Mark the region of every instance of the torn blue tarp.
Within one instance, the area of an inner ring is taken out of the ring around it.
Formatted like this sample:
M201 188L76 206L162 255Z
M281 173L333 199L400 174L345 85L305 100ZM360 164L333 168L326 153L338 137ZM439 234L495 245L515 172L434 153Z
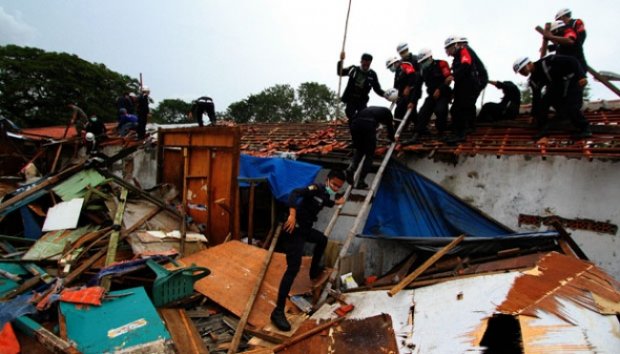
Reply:
M486 216L481 212L445 190L437 184L397 162L392 161L386 169L369 214L363 232L363 236L371 237L397 239L415 237L453 237L462 234L479 237L499 237L514 233L511 229Z
M246 155L241 155L240 160L239 177L241 186L249 185L242 183L244 179L259 179L263 178L267 180L272 193L277 200L286 203L288 199L288 196L293 189L304 187L313 183L321 167L316 165L280 158L263 158Z

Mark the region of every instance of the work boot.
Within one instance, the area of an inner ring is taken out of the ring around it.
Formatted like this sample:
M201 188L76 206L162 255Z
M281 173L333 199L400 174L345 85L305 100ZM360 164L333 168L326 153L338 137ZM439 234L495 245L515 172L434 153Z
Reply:
M412 137L409 139L402 142L402 145L411 145L415 144L418 140L420 136L420 134L416 132L417 133L413 133Z
M587 128L582 131L574 134L570 136L575 140L580 140L588 138L592 136L592 135L591 131Z
M309 273L310 279L314 281L315 280L319 278L323 273L325 271L325 267L321 266L319 266L315 268L311 267Z
M270 318L272 322L279 330L287 332L291 330L291 326L287 319L285 315L284 310L276 307L271 314Z
M454 146L458 144L458 143L465 142L466 140L466 135L462 133L458 134L456 134L450 137L448 137L444 140L447 145Z
M544 128L538 132L538 133L533 136L533 140L537 141L543 138L543 137L547 137L549 134L549 133L548 129Z
M346 171L345 169L346 182L350 185L352 186L354 183L354 171L351 169L347 169Z

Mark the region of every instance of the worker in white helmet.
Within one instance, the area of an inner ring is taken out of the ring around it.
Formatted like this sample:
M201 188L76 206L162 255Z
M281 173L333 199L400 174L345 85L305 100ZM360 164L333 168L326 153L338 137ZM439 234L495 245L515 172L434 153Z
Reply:
M473 49L469 46L465 37L459 36L449 36L444 43L445 53L454 58L452 64L452 74L454 81L454 101L451 109L454 131L454 136L447 138L446 141L449 144L455 144L466 140L466 132L475 129L476 109L475 105L478 97L488 82L488 75L485 66Z
M436 118L435 125L439 135L443 135L447 128L448 106L452 98L452 91L450 87L452 77L449 64L445 60L434 59L431 49L421 49L417 56L421 71L422 80L427 89L427 96L419 111L418 119L414 127L414 133L411 139L407 140L403 144L414 144L421 135L429 135L428 124L432 115L435 114Z
M584 23L581 19L573 19L571 10L567 8L563 8L558 11L555 16L555 20L559 20L563 21L566 25L574 30L577 35L577 40L579 44L583 46L587 35Z
M543 38L553 43L546 47L551 51L555 51L557 54L573 56L578 60L585 70L587 70L587 63L584 56L583 47L578 38L578 36L574 29L561 20L552 21L549 26L546 26L543 32ZM542 45L541 52L543 54L545 44Z
M419 71L419 66L417 62L417 57L409 51L409 46L406 42L402 42L397 45L396 50L399 55L400 59L392 65L388 65L388 68L395 73L394 86L399 91L399 95L394 113L394 117L397 122L402 121L408 109L412 110L407 124L416 120L417 114L417 103L421 95L421 77ZM390 69L391 66L394 70Z
M554 108L558 117L570 120L578 131L573 135L573 139L583 139L591 136L588 122L581 111L583 103L583 89L587 83L585 72L574 57L559 55L551 55L533 62L527 57L518 58L513 65L513 71L529 78L529 84L532 90L532 114L536 121L539 131L533 138L537 140L549 135L550 128L548 118L550 107Z

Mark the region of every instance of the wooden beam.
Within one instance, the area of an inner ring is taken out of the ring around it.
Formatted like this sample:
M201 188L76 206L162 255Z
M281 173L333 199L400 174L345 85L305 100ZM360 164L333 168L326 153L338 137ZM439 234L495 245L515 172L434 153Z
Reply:
M171 336L178 353L208 354L209 350L204 344L198 331L183 308L161 308L157 310L161 315Z
M405 278L394 287L388 291L388 295L391 297L397 294L401 290L414 280L427 269L443 256L457 245L464 239L465 235L461 235L456 238L447 245L441 249Z
M565 230L560 221L556 220L551 223L551 224L558 232L560 234L561 240L565 241L577 257L583 260L590 260L583 251L574 240L566 230Z
M116 212L113 227L113 231L110 237L107 250L107 254L105 262L106 267L111 265L115 262L121 227L126 205L128 190L122 187L120 198L120 202ZM102 281L102 287L109 291L111 283L111 276L105 276Z
M187 226L186 219L187 207L187 199L188 185L187 181L189 172L189 162L188 151L187 147L182 147L183 158L182 195L181 212L180 229L181 233L180 248L180 254L182 258L185 254L185 249Z
M253 289L237 328L229 349L227 354L235 354L242 337L245 326L246 325L253 306L265 276L279 237L282 226L280 223L277 228L272 244L270 247L267 255L260 271Z

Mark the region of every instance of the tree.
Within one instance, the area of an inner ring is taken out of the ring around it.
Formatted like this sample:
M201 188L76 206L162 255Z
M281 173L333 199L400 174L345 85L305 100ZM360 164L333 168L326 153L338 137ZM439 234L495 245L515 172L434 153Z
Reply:
M293 88L289 85L276 85L268 88L241 101L230 104L224 116L231 119L238 123L265 122L299 122L303 120L310 120L329 119L335 117L337 97L334 92L324 85L312 82L300 84L296 96Z
M521 104L531 104L532 102L532 92L527 82L525 83L520 83L519 85L521 93Z
M57 125L63 125L68 122L71 112L66 106L70 103L76 103L88 114L95 114L104 121L113 121L117 120L116 100L123 92L138 91L139 83L136 79L111 71L104 65L85 61L76 56L65 53L46 52L41 49L9 45L0 47L0 113L23 127L31 127Z
M328 120L335 117L338 101L336 94L325 85L314 82L307 82L300 85L297 91L299 103L301 110L301 114L304 120Z
M196 120L190 120L188 113L191 108L191 103L188 103L180 99L165 99L158 104L158 106L152 112L152 122L166 124L194 123Z

